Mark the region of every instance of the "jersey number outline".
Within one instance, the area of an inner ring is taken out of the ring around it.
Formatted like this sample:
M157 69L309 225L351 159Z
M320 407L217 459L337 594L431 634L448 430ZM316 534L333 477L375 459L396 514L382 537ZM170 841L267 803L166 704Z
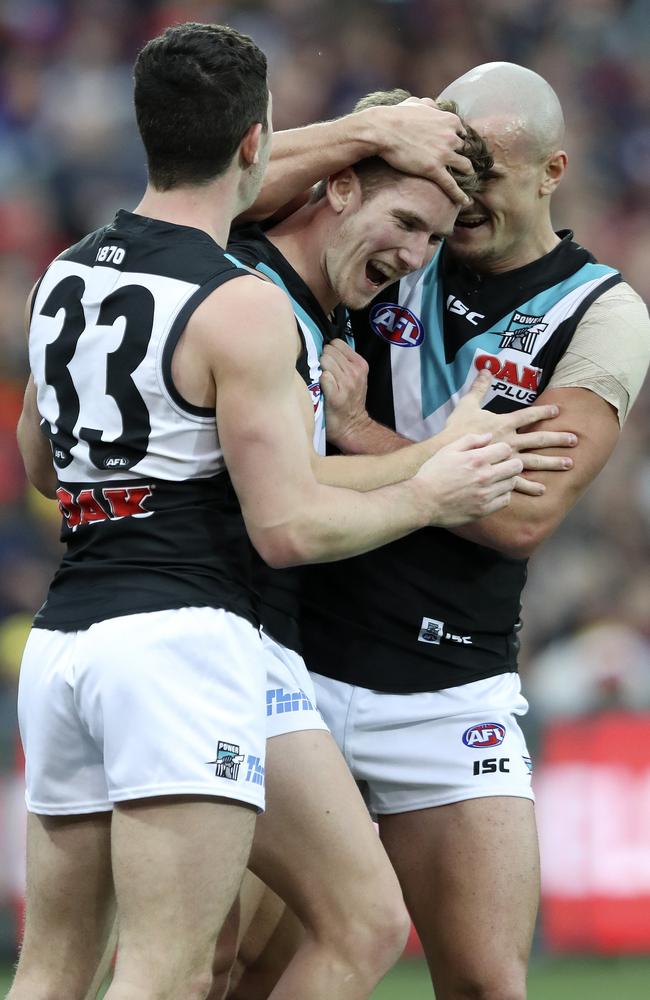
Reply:
M106 374L105 393L114 400L122 421L122 433L112 441L103 441L101 428L79 427L78 438L88 443L90 460L96 468L129 470L146 456L151 429L150 415L145 402L131 376L145 358L153 330L155 300L150 290L141 285L128 285L111 292L101 303L96 326L113 326L118 318L126 320L123 338L116 349L106 354ZM59 468L66 468L73 460L71 450L77 442L73 432L79 418L81 402L69 369L80 337L88 327L82 303L86 285L82 277L73 275L64 279L53 288L39 314L53 319L63 308L64 319L60 333L45 349L44 379L55 393L59 409L56 433L48 421L43 420L43 427L51 441L54 463Z

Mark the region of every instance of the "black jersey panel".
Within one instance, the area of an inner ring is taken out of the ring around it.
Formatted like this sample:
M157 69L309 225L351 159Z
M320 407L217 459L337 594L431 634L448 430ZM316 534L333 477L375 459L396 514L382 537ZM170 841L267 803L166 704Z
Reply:
M92 233L60 255L58 259L81 263L90 266L99 265L133 273L149 274L199 284L206 282L215 274L216 267L230 269L236 267L224 255L224 250L204 231L191 227L178 225L119 210L112 223Z
M298 332L303 346L296 363L296 369L307 386L311 383L306 337L310 337L314 346L318 333L325 344L335 337L345 337L348 331L347 311L339 306L330 317L326 315L311 290L282 254L267 237L261 225L253 224L233 228L227 249L237 260L254 268L264 264L266 276L279 278L291 298L294 310L302 310L309 322L303 329L297 319ZM255 552L253 558L253 578L258 600L258 613L265 631L284 646L300 653L301 648L299 620L300 614L300 572L297 568L277 569L269 568Z
M346 681L383 690L430 690L467 682L476 678L515 669L513 633L520 611L519 595L527 577L525 561L506 560L493 550L473 544L439 529L426 529L341 564L325 564L303 569L303 642L306 660L311 670ZM490 595L487 604L476 597L481 594Z
M441 689L516 669L521 592L526 580L526 564L438 528L414 533L383 548L351 560L303 569L303 644L308 667L324 675L377 690L410 692ZM455 263L445 249L423 273L382 293L376 304L387 313L412 310L425 334L420 344L406 346L387 323L370 322L373 307L353 317L356 347L369 363L368 410L372 418L403 433L406 412L411 435L419 440L442 428L450 401L467 392L475 359L484 354L495 377L488 409L503 413L532 403L545 388L588 306L622 277L595 260L567 231L548 255L518 270L484 278Z
M187 606L221 606L257 623L251 586L251 551L236 495L226 472L212 479L173 483L160 480L132 480L93 485L68 483L58 492L64 515L62 537L68 547L48 593L48 598L34 620L37 627L76 631L108 617Z
M200 300L221 283L248 272L236 268L215 241L202 231L120 212L112 224L96 231L62 254L46 272L30 328L30 355L43 416L47 410L51 425L68 427L72 439L53 451L59 474L58 498L63 516L62 537L68 547L35 623L41 628L75 630L108 618L138 612L188 606L224 607L256 623L251 575L251 551L236 495L222 464L213 410L201 422L175 409L160 388L158 359L162 357L166 335L180 331Z

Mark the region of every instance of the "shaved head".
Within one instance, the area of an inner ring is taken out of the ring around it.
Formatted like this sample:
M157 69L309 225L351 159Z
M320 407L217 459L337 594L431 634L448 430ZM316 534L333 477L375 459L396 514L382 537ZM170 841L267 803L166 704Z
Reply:
M564 135L564 118L559 100L554 90L540 75L524 67L509 62L491 62L475 67L453 82L440 94L440 98L455 101L459 108L459 113L475 127L482 121L490 121L492 133L508 139L510 144L526 145L531 157L543 159L561 146Z

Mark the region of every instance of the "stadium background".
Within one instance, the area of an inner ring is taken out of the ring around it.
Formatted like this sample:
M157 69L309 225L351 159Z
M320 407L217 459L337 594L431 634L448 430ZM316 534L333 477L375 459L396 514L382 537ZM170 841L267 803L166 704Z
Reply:
M22 811L15 717L16 678L21 648L32 611L39 606L58 555L56 511L27 488L13 437L27 371L22 319L25 295L45 264L64 246L137 201L144 182L144 167L131 107L131 64L140 43L170 23L183 20L223 21L251 34L269 55L277 129L292 127L345 112L366 91L400 85L419 95L435 95L448 82L477 63L503 58L540 71L557 88L568 118L570 170L555 200L555 224L571 227L599 259L616 266L647 301L650 297L650 6L647 0L260 0L225 3L202 0L0 0L0 812L0 967L6 968L15 955L15 930L22 878ZM540 759L538 786L547 897L535 953L530 997L600 997L639 998L650 993L650 933L650 723L650 523L650 387L644 388L617 452L590 492L532 562L525 598L522 671L533 706L527 730ZM378 998L431 996L420 962L414 959L380 988ZM568 951L601 957L575 959L553 955Z

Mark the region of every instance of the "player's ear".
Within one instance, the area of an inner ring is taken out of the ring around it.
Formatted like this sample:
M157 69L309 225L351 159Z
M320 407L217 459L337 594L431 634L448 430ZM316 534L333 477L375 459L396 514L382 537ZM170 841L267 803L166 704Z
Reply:
M240 144L240 164L245 168L258 163L260 158L260 147L262 131L262 127L261 123L255 123L249 127Z
M355 172L352 168L348 167L330 176L327 187L327 198L330 205L338 215L353 202L358 195L360 190L357 176Z
M544 171L540 186L539 192L541 196L551 196L561 181L567 165L567 155L565 151L561 150L557 150L550 155L544 166Z

